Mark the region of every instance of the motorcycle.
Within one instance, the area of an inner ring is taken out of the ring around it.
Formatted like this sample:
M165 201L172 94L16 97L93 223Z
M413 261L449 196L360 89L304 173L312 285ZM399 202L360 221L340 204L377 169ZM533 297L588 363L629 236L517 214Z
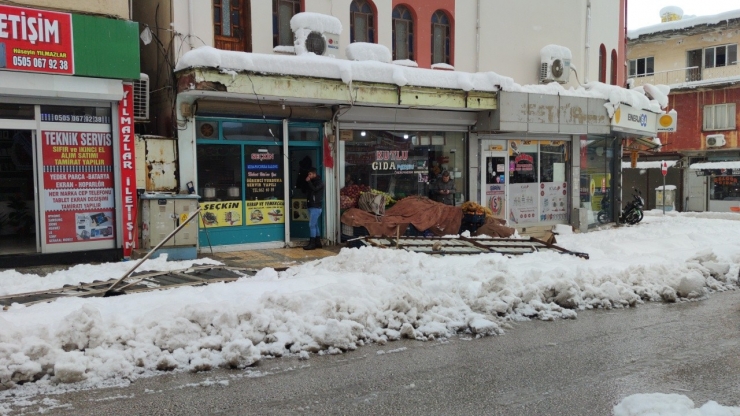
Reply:
M644 200L641 195L641 192L635 188L633 188L633 201L628 202L620 214L619 218L619 222L627 224L634 225L640 222L643 218Z

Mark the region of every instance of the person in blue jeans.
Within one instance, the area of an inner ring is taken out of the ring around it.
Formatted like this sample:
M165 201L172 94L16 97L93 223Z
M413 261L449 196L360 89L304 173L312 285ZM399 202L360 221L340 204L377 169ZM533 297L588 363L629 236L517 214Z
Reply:
M310 239L308 244L302 248L305 250L313 250L317 248L322 248L319 226L319 219L322 212L324 189L325 185L318 174L316 168L311 167L306 178L307 186L307 204L309 215L309 221Z

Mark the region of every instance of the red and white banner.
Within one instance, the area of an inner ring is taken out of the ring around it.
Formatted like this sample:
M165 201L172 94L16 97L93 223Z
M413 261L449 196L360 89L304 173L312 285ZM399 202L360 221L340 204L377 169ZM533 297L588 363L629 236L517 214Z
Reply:
M58 74L74 74L72 23L71 14L51 11L0 5L0 69Z
M124 97L119 103L120 151L121 181L121 199L123 203L122 211L123 239L123 254L125 258L129 258L136 244L137 216L137 201L134 140L133 97L133 85L125 82L123 86Z
M68 243L114 239L114 231L113 154L111 133L98 132L64 131L41 131L43 169L43 195L46 212L45 218L47 231L46 244Z

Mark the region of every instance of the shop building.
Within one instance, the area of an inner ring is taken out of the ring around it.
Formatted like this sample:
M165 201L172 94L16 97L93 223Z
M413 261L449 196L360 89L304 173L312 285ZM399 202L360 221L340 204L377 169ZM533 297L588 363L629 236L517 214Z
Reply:
M740 144L738 140L738 109L740 105L740 66L737 59L740 36L740 9L719 14L684 18L681 8L667 7L662 11L663 23L628 32L628 69L634 86L657 83L670 85L671 91L668 97L668 108L676 110L681 116L676 130L658 133L662 145L659 152L651 156L644 153L630 171L631 183L649 190L655 188L656 178L662 178L656 163L663 159L672 163L668 170L667 184L677 186L676 209L683 211L704 211L727 212L739 206L740 194L737 167L740 162Z
M128 20L127 1L113 1L109 8L97 11L98 5L74 2L69 6L74 12L47 9L0 5L0 13L4 22L0 27L0 226L0 267L17 267L47 263L64 264L95 260L120 260L133 245L134 236L136 191L133 147L133 88L130 82L139 79L138 25ZM120 14L119 19L93 16L88 13Z

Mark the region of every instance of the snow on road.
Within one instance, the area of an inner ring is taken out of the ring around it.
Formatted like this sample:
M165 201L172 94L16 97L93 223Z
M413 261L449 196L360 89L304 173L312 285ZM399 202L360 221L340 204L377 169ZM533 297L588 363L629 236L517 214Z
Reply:
M729 407L723 406L714 401L710 401L696 409L694 402L686 396L675 394L652 393L654 394L638 394L627 397L614 408L613 416L740 416L740 407Z
M740 214L711 215L647 213L643 222L637 226L558 236L559 246L590 254L590 260L551 252L509 257L495 254L440 257L389 249L343 249L338 255L291 268L283 272L265 268L254 277L202 287L190 287L109 298L65 299L27 307L15 305L0 315L0 389L52 389L67 383L88 387L107 385L172 370L201 371L219 367L242 368L258 362L262 357L293 354L310 359L310 353L341 353L371 342L383 344L403 337L426 340L463 333L478 336L502 334L510 320L575 318L579 309L632 307L645 301L671 301L702 298L712 291L736 289L740 265ZM131 263L81 265L43 277L10 271L0 272L0 293L16 293L120 276ZM144 264L147 270L187 267L193 262L166 262L157 258Z

